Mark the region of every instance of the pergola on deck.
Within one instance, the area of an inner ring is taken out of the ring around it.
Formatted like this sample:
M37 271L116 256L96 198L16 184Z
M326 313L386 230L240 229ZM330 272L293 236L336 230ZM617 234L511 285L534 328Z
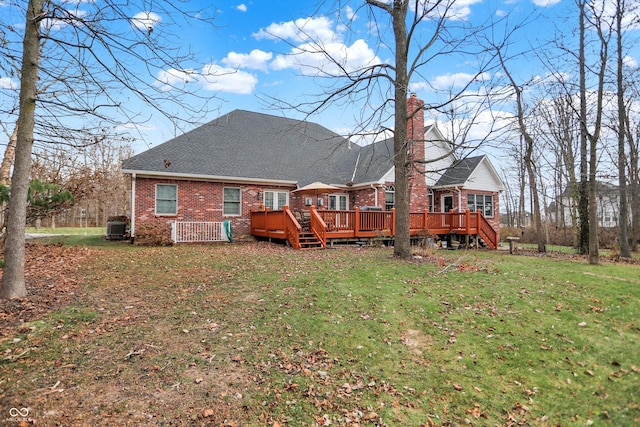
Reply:
M282 210L252 211L250 217L251 235L288 241L295 249L323 248L335 241L355 241L379 239L392 239L395 234L395 210L385 211L368 211L356 209L347 211L335 210L317 210L314 206L310 207L308 219L301 223L286 205ZM498 236L496 231L481 213L467 210L463 212L429 213L430 212L410 213L410 236L435 235L459 235L480 237L491 249L498 249Z

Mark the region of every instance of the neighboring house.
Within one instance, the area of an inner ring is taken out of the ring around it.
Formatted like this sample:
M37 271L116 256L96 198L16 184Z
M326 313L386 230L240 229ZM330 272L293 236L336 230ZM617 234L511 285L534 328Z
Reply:
M390 211L395 205L393 154L393 140L389 139L365 146L358 146L318 124L241 110L235 110L212 121L126 160L122 167L123 173L131 175L131 230L133 237L139 226L179 221L210 222L230 221L235 237L250 234L250 212L258 210L279 210L286 206L296 210L309 209L311 204L320 209L343 211L366 206ZM450 153L449 144L435 126L424 127L423 103L413 95L407 102L412 111L419 111L409 122L410 155L415 159L439 159L420 166L426 174L414 173L410 180L411 212L439 212L479 210L495 229L499 230L499 194L503 189L503 184L486 156L457 160ZM328 194L297 194L294 190L316 181L338 187L338 191Z
M598 222L598 226L602 228L610 228L618 226L620 211L620 194L619 187L615 185L602 182L597 182L596 189L597 196ZM567 186L560 196L553 202L548 207L552 221L559 227L568 226L572 226L573 222L572 217L572 213L577 216L578 208L577 189L573 186ZM629 204L628 218L631 223L632 213L631 206ZM628 200L631 200L629 193Z

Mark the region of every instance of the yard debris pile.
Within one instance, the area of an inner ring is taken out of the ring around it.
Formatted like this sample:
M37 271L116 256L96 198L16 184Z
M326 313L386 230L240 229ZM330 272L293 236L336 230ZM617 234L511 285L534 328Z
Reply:
M77 270L78 264L96 251L88 248L63 246L59 244L44 244L27 242L25 249L26 254L25 267L25 277L28 296L24 298L9 300L0 300L0 337L12 336L14 330L19 328L21 324L40 318L45 314L58 309L79 297ZM0 269L0 279L2 276L2 269Z

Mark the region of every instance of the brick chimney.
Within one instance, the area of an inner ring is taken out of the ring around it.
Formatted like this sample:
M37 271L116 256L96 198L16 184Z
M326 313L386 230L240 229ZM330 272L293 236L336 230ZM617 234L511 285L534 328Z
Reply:
M409 145L410 155L411 159L420 161L425 159L424 124L424 102L417 98L416 94L412 93L407 101L407 115L408 119L407 128L407 140ZM410 212L427 212L429 208L428 191L424 174L422 173L425 169L425 164L417 162L413 164L409 185L410 197Z

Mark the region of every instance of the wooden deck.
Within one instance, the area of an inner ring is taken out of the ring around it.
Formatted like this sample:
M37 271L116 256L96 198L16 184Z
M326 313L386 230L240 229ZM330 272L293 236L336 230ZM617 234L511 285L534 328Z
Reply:
M395 234L395 210L387 211L362 211L357 208L349 211L319 210L312 206L309 212L308 223L301 224L287 206L283 210L273 211L268 210L251 212L251 234L255 236L286 240L296 249L304 249L308 247L324 247L334 241L356 241L370 239L392 239ZM491 249L498 249L498 234L482 214L468 211L462 212L434 213L410 213L410 232L411 236L432 235L450 235L479 236Z

